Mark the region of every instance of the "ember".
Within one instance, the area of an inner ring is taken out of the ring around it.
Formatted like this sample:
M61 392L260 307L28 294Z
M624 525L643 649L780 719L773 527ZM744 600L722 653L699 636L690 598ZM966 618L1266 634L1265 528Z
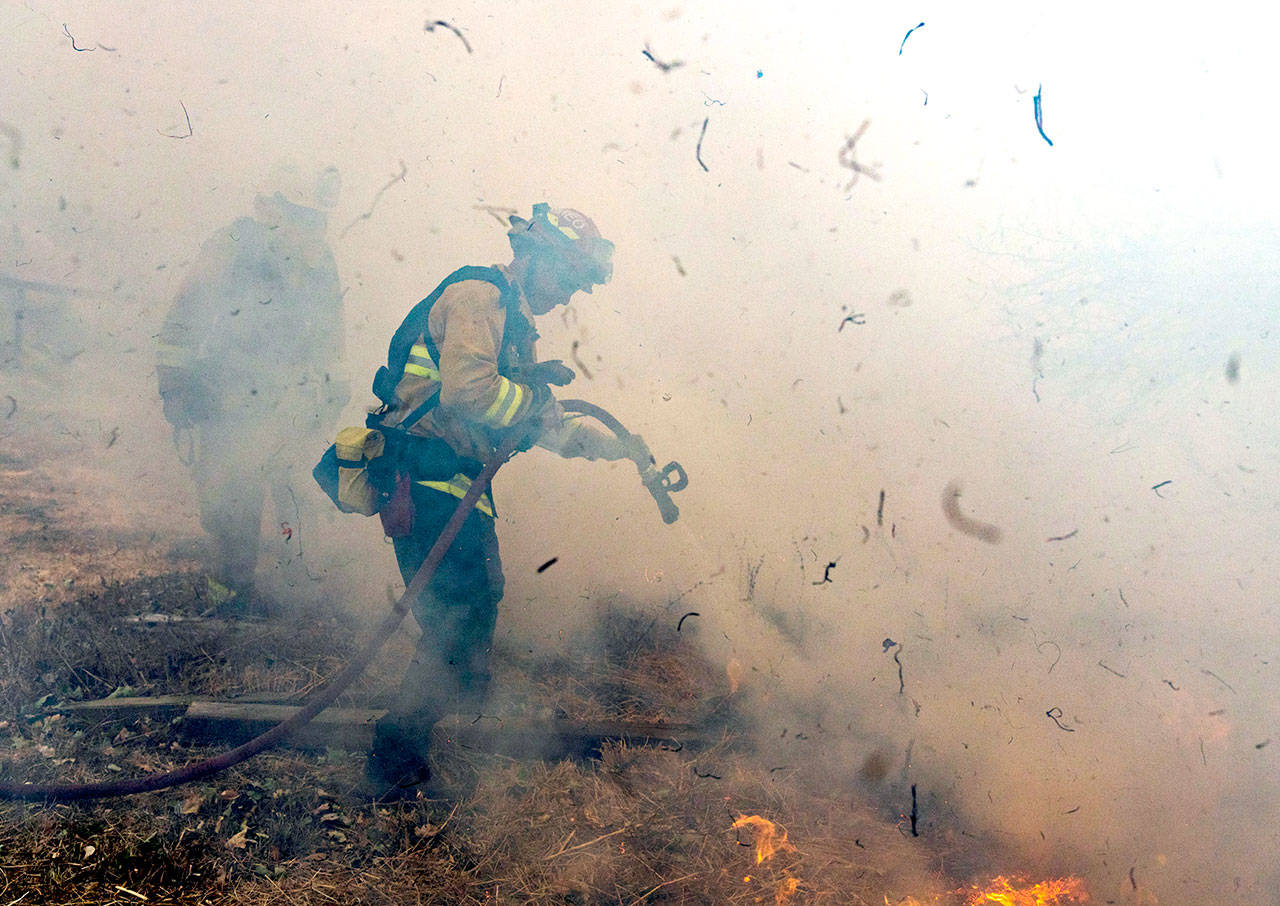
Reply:
M756 865L760 864L779 852L786 851L795 852L795 847L788 842L786 831L767 819L757 815L739 817L732 826L735 830L750 826L756 835Z

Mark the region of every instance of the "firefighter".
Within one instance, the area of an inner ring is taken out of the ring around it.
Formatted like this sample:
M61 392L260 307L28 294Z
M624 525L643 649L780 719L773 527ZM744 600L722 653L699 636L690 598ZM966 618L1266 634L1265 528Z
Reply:
M559 361L537 361L534 316L546 314L611 278L613 244L603 238L591 219L573 209L553 209L545 203L535 205L531 219L511 216L508 237L515 257L509 265L457 270L411 311L391 341L387 367L380 371L374 389L385 405L373 418L409 468L408 482L398 487L410 497L401 521L394 499L382 512L404 582L409 583L475 477L507 431L521 432L528 440L565 457L632 461L647 467L653 459L637 434L621 440L567 417L547 387L568 385L575 373ZM428 777L427 744L431 726L445 713L479 711L488 691L490 647L504 584L494 523L494 502L488 489L473 508L426 589L411 606L422 633L391 709L378 723L365 771L376 795L386 799L409 794Z
M182 284L160 332L156 371L165 419L172 425L179 452L191 469L199 498L201 522L213 545L212 570L224 611L234 615L263 610L255 588L265 495L271 493L286 544L299 521L307 518L308 495L302 480L295 494L291 483L306 476L305 464L292 458L307 450L306 437L318 444L350 397L349 384L339 374L344 346L342 301L336 264L325 235L328 211L337 203L340 174L333 166L316 173L283 163L274 169L268 189L256 197L253 216L241 217L206 241ZM281 562L298 571L296 543Z

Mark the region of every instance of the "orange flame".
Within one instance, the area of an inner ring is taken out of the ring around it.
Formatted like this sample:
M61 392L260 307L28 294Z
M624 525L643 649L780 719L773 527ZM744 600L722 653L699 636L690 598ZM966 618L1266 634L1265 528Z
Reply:
M751 826L756 836L756 863L759 864L779 852L786 851L795 852L795 847L788 842L786 831L767 819L757 815L741 816L732 824L733 830Z
M1015 887L1011 881L1003 876L998 876L984 889L976 889L965 899L966 906L983 906L987 904L998 904L1002 906L1057 906L1064 902L1084 903L1088 901L1088 895L1080 878L1051 879L1026 887Z
M787 877L777 885L775 893L775 906L784 906L790 898L798 889L800 885L799 879L792 877Z

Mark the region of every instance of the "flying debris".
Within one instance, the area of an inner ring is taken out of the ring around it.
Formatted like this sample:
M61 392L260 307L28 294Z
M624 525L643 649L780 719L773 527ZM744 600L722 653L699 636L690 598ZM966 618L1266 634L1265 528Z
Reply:
M961 493L961 485L954 481L946 486L942 496L942 506L948 522L959 531L990 544L999 543L1002 535L1001 529L995 525L978 521L966 516L960 509L958 501Z
M914 31L924 26L926 22L922 22L908 30L903 38L898 52L901 57L903 49L907 40Z
M473 49L465 37L458 28L446 21L442 20L438 20L431 22L427 22L424 27L424 31L428 32L432 32L438 27L444 28L453 32L463 43L469 55L473 53Z
M853 175L844 190L849 191L857 181L859 175L865 175L874 180L879 181L880 177L877 168L865 166L854 159L855 146L870 125L870 119L865 119L853 135L847 139L845 144L839 151L838 158L840 166L853 171Z
M1037 92L1033 99L1035 120L1037 128L1040 134L1049 146L1053 147L1053 142L1045 133L1043 127L1042 102L1042 86L1038 86Z

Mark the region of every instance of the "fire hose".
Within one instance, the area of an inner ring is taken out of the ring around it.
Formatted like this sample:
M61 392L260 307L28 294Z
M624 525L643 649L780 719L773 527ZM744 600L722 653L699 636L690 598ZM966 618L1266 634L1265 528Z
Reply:
M330 706L364 671L386 641L398 628L414 601L429 582L476 502L489 486L498 469L509 460L525 439L521 431L509 433L472 483L409 584L361 651L321 689L317 690L293 716L232 750L171 771L143 777L78 784L45 784L0 782L0 800L66 801L118 797L156 791L202 779L240 763L278 744ZM683 489L688 479L677 463L671 463L660 472L651 467L641 470L642 479L653 494L667 523L673 522L677 514L668 492ZM593 416L623 438L630 434L612 415L592 404L577 400L564 402L564 409ZM668 476L679 473L675 481ZM646 479L646 471L654 474Z
M670 495L684 489L688 483L687 475L678 462L672 461L659 470L652 463L645 467L639 466L641 481L654 498L665 523L670 524L677 520L679 512ZM634 436L611 413L596 405L583 400L562 400L559 405L566 411L590 416L605 425L622 441Z

